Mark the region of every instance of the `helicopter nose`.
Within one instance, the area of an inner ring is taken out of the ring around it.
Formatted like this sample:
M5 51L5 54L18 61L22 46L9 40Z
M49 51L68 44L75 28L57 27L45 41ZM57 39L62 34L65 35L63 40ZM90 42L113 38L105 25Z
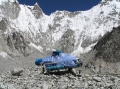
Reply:
M38 65L40 65L42 61L42 58L39 58L35 60L35 64Z

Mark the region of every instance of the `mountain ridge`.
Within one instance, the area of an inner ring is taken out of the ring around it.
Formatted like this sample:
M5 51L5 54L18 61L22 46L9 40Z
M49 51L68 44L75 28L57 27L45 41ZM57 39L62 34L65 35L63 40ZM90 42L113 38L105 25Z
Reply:
M10 3L5 2L1 5L5 8L5 14L3 9L2 8L1 20L2 27L0 28L5 30L3 30L3 35L8 38L8 35L13 36L13 32L17 32L22 35L29 48L31 47L31 44L33 44L39 47L41 47L42 51L46 52L51 50L54 49L58 49L63 50L63 52L71 53L72 54L78 56L83 53L88 51L91 50L91 46L94 46L97 41L106 33L112 29L112 27L117 27L120 23L119 18L120 20L120 13L119 9L120 9L119 5L118 5L120 2L115 0L102 0L101 3L100 3L89 10L85 11L70 12L68 11L57 11L48 16L44 14L41 8L40 8L38 4L36 4L33 6L28 6L20 4L19 3L18 1L12 2L8 2ZM108 4L103 5L102 2L106 2ZM11 14L7 12L10 10ZM12 40L12 41L14 45L14 40ZM11 9L8 9L8 5L9 7ZM71 34L72 30L74 32ZM70 34L66 34L69 33L70 31ZM15 8L12 7L14 6ZM72 39L73 41L70 40ZM0 50L3 51L5 50Z

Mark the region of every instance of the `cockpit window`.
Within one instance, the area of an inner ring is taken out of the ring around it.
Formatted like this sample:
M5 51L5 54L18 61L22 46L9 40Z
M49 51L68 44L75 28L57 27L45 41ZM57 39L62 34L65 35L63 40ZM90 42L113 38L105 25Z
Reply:
M80 64L79 59L78 59L74 60L75 65L76 64L79 64L79 62Z

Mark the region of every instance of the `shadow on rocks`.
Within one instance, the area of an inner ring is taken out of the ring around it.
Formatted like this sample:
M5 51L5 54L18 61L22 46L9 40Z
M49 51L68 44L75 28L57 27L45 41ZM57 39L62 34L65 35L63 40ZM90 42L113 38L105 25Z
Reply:
M72 71L66 70L68 71L50 71L44 74L47 75L53 75L51 74L58 75L62 75L71 74L75 76L78 76Z

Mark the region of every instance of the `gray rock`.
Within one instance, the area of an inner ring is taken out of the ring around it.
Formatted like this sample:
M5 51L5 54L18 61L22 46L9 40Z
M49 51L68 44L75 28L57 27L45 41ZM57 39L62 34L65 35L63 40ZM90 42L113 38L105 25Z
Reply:
M93 81L88 81L89 86L90 85L94 85L96 83Z
M94 80L97 82L101 82L101 78L99 77L93 77L93 81Z
M24 69L22 68L16 68L12 70L11 73L12 75L16 75L19 76L23 73Z
M60 83L59 87L60 89L64 89L68 86L64 83Z
M113 83L110 81L106 81L105 86L108 87L113 86Z
M118 89L118 87L114 85L112 85L107 88L111 89Z
M47 84L48 83L44 83L42 87L42 89L48 89L49 88Z
M2 83L0 83L0 89L6 89L6 86Z
M69 79L65 77L64 76L64 80L65 82L69 82Z
M8 84L7 89L16 89L13 84L9 85Z
M88 88L88 83L86 81L84 87L87 88Z

